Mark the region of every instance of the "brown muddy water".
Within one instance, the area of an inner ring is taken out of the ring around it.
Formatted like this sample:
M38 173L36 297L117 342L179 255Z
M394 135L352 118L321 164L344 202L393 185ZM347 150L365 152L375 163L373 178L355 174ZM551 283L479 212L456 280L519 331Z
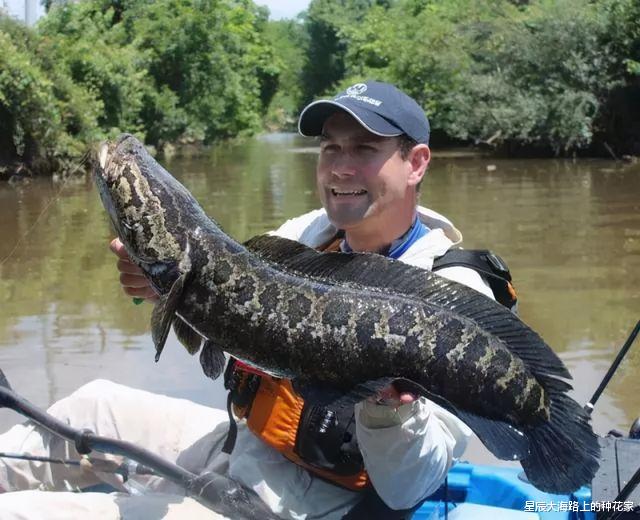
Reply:
M422 203L448 216L464 232L466 248L491 248L509 263L520 299L520 316L545 338L567 364L574 377L575 397L583 404L591 396L627 335L640 316L640 167L593 160L502 160L446 154L435 157L422 190ZM102 378L223 408L225 395L220 382L211 382L201 372L197 358L191 358L172 336L158 365L153 362L154 351L149 332L150 305L136 306L120 292L114 258L106 247L113 234L90 178L62 184L43 179L21 186L0 185L0 366L17 391L43 408L94 378ZM217 147L204 157L174 159L164 162L229 234L240 240L276 227L281 222L318 206L314 190L315 143L296 136L275 134L237 144ZM602 435L614 427L625 431L640 412L640 344L636 345L620 368L593 412L595 430ZM474 443L464 458L480 462L494 461ZM21 419L16 413L0 410L0 432Z

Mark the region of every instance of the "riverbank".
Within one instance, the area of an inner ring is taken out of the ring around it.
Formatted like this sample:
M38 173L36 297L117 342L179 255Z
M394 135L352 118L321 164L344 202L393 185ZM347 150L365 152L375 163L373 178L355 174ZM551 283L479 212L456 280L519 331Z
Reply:
M90 163L89 154L93 147L87 147L87 151L84 155L73 158L63 159L57 158L49 163L42 159L35 165L30 165L17 161L6 163L0 162L0 184L5 182L11 185L28 185L32 179L39 177L50 177L58 181L69 177L86 175L90 170ZM481 158L498 160L503 159L523 160L558 159L563 159L552 155L547 156L531 153L523 153L519 156L510 156L501 149L497 150L485 147L471 146L453 146L444 148L432 147L432 158L437 159L467 159ZM149 151L163 161L171 161L179 159L206 157L217 147L224 146L236 146L249 139L245 137L228 139L221 143L206 145L202 143L185 143L167 144L159 151L151 145L147 145ZM599 156L574 154L572 159L599 159L610 160L619 164L640 164L640 156L623 155L619 157L612 152ZM319 153L319 146L313 145L294 149L293 153ZM263 140L266 136L297 135L289 132L273 132L269 134L260 134L255 138ZM487 171L491 171L490 164Z

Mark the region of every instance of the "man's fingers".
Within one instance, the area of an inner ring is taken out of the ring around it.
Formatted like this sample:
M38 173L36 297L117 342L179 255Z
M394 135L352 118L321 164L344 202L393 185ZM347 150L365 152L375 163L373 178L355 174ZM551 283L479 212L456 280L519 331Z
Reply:
M143 272L141 268L127 260L120 258L117 263L117 268L120 273L125 273L135 275L143 276Z
M150 285L148 280L143 276L135 274L121 273L120 276L120 283L123 287L140 288L149 287Z
M123 286L123 291L129 296L147 299L155 300L159 299L157 293L150 287L135 287Z
M124 246L118 237L111 241L109 245L109 249L120 258L124 259L129 260L129 256Z
M389 406L397 407L405 404L409 404L417 400L417 396L409 392L400 392L392 385L379 391L376 397L371 400L374 400L383 403Z
M402 405L403 404L408 404L413 402L418 399L417 398L414 394L407 392L403 392L402 394L401 392L399 399Z
M130 261L130 258L124 246L119 238L114 238L109 245L109 249L118 257L117 268L120 273L120 283L125 294L132 297L141 298L154 302L158 300L158 295L151 286L149 281L144 275L142 270Z

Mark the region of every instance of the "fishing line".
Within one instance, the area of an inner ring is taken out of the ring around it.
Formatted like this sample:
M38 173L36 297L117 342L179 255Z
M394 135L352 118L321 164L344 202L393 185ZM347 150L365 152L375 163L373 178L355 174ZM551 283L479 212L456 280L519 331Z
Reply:
M43 217L49 210L52 204L58 200L69 179L88 161L91 152L89 149L83 156L75 168L71 169L67 175L63 179L60 186L57 191L47 202L44 208L22 236L20 236L7 256L0 261L0 267L4 265L15 253L25 240L34 230L38 225Z

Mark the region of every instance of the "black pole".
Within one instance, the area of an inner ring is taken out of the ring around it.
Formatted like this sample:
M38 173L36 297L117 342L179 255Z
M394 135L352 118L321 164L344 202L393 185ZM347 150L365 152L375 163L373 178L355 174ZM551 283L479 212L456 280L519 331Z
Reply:
M589 401L584 408L587 413L591 414L597 401L610 381L622 360L632 345L640 331L640 321L638 321L631 333L621 348L612 364L608 370L600 384Z
M77 451L81 454L88 454L93 450L128 457L151 468L162 476L188 490L192 483L198 476L144 449L126 441L99 436L88 430L78 430L39 409L7 387L0 385L0 406L10 408L34 421L47 430L75 444Z
M68 466L81 466L82 464L81 460L75 460L54 458L21 453L16 453L0 452L0 458L4 458L24 460L32 461L45 462L65 465Z
M640 483L640 467L623 488L613 502L614 503L624 503L634 490ZM619 517L624 513L620 511L615 511L610 514L605 516L603 520L614 520ZM634 507L634 515L638 513L635 508L640 507L636 504L631 506Z
M72 427L38 408L12 390L1 369L0 371L0 407L9 408L30 419L49 431L75 444L77 451L81 454L87 454L94 450L100 452L124 456L146 466L165 478L177 484L185 490L189 496L199 500L205 505L214 511L230 518L247 520L258 518L266 520L275 520L279 518L253 493L238 483L224 476L211 473L197 475L147 450L127 441L99 436L88 430L78 430Z

